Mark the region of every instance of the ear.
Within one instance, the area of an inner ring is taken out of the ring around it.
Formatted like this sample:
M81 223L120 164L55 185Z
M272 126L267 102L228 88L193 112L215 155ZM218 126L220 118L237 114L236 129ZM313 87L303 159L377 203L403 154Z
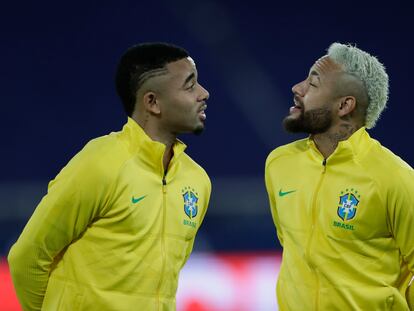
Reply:
M161 110L160 109L159 100L156 93L152 91L147 91L143 96L143 104L145 111L147 111L151 113L156 115L160 114Z
M356 101L355 97L351 96L347 96L341 98L339 105L338 115L341 117L348 115L350 115L356 108Z

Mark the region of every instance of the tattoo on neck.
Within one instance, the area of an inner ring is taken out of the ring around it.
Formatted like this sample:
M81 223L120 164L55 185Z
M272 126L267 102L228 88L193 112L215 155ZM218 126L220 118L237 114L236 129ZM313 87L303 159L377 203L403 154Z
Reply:
M343 123L341 124L340 125L338 131L329 135L329 138L332 144L336 147L339 141L345 140L351 136L356 130L355 126L349 123Z
M143 124L143 128L145 131L146 127L146 126L148 122L149 117L149 113L147 112L146 111L145 116Z

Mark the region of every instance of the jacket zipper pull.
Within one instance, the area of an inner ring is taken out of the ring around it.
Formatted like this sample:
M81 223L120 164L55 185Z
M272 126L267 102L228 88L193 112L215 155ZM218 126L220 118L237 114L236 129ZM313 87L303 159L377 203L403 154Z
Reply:
M166 192L166 182L165 175L162 179L162 190L165 195Z

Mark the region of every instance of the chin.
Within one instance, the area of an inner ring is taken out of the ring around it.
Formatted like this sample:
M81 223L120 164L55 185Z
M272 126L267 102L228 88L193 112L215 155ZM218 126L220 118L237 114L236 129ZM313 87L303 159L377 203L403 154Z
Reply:
M287 132L294 133L306 132L305 128L304 128L302 120L299 119L301 118L297 118L291 117L290 115L286 117L285 118L282 123L284 128Z
M204 125L200 125L198 126L193 130L193 134L198 135L199 135L204 131L205 127Z

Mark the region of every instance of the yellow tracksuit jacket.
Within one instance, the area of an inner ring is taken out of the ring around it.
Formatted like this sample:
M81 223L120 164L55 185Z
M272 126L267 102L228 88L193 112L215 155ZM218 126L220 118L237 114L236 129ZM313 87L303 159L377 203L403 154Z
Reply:
M179 273L191 252L196 233L205 215L211 191L211 183L204 170L184 153L185 145L177 140L173 148L174 156L165 175L162 162L165 145L151 140L134 120L129 119L121 131L92 140L66 166L49 185L47 194L39 204L19 238L10 251L8 260L15 289L24 310L118 310L175 310L175 298Z
M277 287L277 297L280 310L328 310L408 310L405 292L414 270L414 171L409 165L369 136L365 128L361 128L347 140L340 142L334 153L325 161L311 139L303 139L275 149L266 160L265 178L273 217L279 240L283 247L283 256Z

